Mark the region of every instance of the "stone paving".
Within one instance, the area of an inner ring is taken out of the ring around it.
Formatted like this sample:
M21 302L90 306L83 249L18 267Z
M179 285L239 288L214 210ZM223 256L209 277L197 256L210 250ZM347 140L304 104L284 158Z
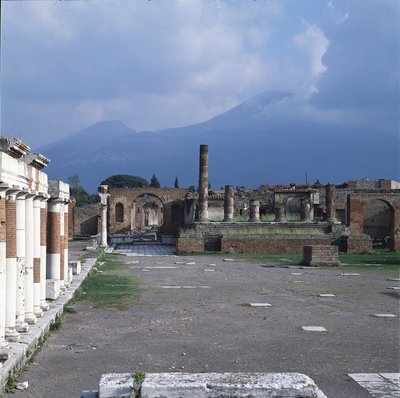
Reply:
M357 374L348 374L351 378L367 390L373 397L378 398L396 398L400 397L400 373L359 373Z

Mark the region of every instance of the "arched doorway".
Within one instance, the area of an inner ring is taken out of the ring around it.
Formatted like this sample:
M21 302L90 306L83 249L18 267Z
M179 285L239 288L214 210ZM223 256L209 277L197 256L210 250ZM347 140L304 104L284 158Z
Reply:
M162 201L156 196L152 194L146 193L141 195L136 198L132 205L131 218L131 232L141 232L152 229L156 229L162 225L164 220L164 207Z
M373 246L378 248L380 247L387 248L391 247L390 237L391 237L393 226L394 211L390 205L383 200L377 199L373 199L366 202L363 207L363 233L369 235L373 240Z

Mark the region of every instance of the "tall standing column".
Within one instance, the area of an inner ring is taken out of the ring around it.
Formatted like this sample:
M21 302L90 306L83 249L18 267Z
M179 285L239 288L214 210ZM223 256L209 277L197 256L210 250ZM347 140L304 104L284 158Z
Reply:
M69 219L68 210L68 203L64 203L64 224L63 245L63 250L64 272L64 281L66 286L68 287L70 283L68 275L68 228L69 222L68 224Z
M325 196L326 206L326 213L327 221L331 223L335 223L337 222L336 215L336 189L335 185L329 184L327 184L325 188L326 190Z
M250 214L249 221L252 222L258 222L260 221L259 202L260 201L254 200L250 200Z
M231 222L233 221L234 211L234 189L232 185L227 185L225 186L224 205L224 221L227 222Z
M64 208L65 204L61 202L60 207L60 232L59 230L60 238L60 246L59 250L60 256L60 287L63 292L65 289L65 278L64 269L65 271L64 262Z
M108 186L106 185L101 185L100 188L99 194L101 201L101 227L100 246L103 247L107 247L107 214L108 196L109 198L108 190Z
M33 311L36 317L39 317L43 315L43 311L41 307L41 299L40 295L41 287L41 280L40 276L41 266L41 248L40 244L41 232L41 198L36 196L33 200L33 227L34 231L33 238Z
M6 206L5 202L6 198L6 190L0 190L0 348L8 347L8 343L5 338L6 311L6 247Z
M25 207L26 211L25 218L25 321L29 324L33 324L37 322L37 318L34 313L33 308L34 284L34 223L33 194L29 194L25 200Z
M208 187L209 183L208 178L208 145L200 145L200 155L199 178L199 186L198 191L199 195L198 202L198 221L203 222L208 222Z
M43 198L41 202L40 215L40 306L43 311L47 311L49 309L49 305L46 301L46 275L47 271L46 268L47 252L46 254L47 246L47 199Z
M60 262L61 258L60 253L60 203L56 201L50 200L48 203L48 211L47 215L48 219L47 226L47 263L46 298L55 299L59 297L60 293Z
M6 309L5 336L8 341L15 342L19 340L20 336L16 329L16 303L17 281L17 271L16 248L17 243L16 240L16 195L15 191L8 191L6 198L6 224L7 228L6 241Z
M25 280L26 266L25 262L26 250L26 239L25 237L26 233L25 229L26 207L25 201L27 196L27 192L18 192L16 200L16 253L17 275L16 307L16 330L21 333L29 332L29 327L25 317Z

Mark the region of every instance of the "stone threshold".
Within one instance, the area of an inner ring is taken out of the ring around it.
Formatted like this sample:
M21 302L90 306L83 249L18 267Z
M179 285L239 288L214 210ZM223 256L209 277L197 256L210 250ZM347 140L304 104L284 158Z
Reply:
M47 302L50 306L49 310L43 312L43 316L39 318L36 324L30 325L28 333L21 333L19 342L12 343L10 342L8 347L1 349L2 354L9 358L0 363L0 391L4 388L7 382L8 378L23 368L27 361L29 356L33 353L38 346L41 338L50 330L50 326L55 320L57 316L61 315L64 311L64 306L72 299L75 292L92 269L96 262L97 258L90 258L85 260L84 264L82 265L80 274L74 276L70 286L55 300Z
M297 397L308 398L327 398L310 377L300 373L150 373L145 375L141 385L140 394L136 396L150 398L209 398L228 397L233 398L246 397L259 398L278 397L293 398ZM100 398L118 398L135 396L133 373L111 373L102 375L99 385L99 391L82 392L82 397L88 397L96 395Z

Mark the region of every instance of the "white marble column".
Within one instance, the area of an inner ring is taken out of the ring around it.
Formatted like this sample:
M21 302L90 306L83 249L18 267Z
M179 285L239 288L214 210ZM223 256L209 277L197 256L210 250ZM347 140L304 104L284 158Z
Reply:
M60 248L60 202L53 200L48 200L48 211L47 215L48 219L47 224L48 227L47 232L47 246L46 267L47 271L46 288L46 298L51 299L55 299L59 297L60 293L60 267L61 263Z
M28 324L33 324L37 322L37 318L34 313L33 307L34 285L34 266L33 262L34 256L34 223L33 194L29 194L25 200L25 207L26 211L25 218L25 319Z
M7 229L6 240L6 304L5 336L8 341L15 342L19 340L20 336L16 329L16 303L17 281L17 272L16 249L17 244L16 239L16 191L8 191L6 198L6 225Z
M64 282L67 287L69 287L70 283L68 272L68 215L69 217L68 208L68 203L64 203L64 218L63 216L64 222L63 244L63 249L64 271Z
M8 347L8 343L5 337L6 311L6 247L6 207L5 203L6 199L6 189L0 189L0 348Z
M25 317L25 243L25 223L26 207L25 202L27 194L26 192L20 192L17 194L16 205L16 250L17 272L16 310L16 327L17 331L23 333L29 331L29 327Z
M42 310L46 312L49 308L49 305L46 301L46 276L47 270L46 270L47 244L46 240L47 232L47 199L43 198L41 201L40 216L40 305Z
M41 281L40 274L41 268L40 264L41 258L41 248L40 244L41 230L41 197L34 197L33 200L33 262L33 312L36 317L40 317L43 315L43 311L41 307L41 299L40 295L41 287Z
M65 289L65 278L64 247L64 210L65 204L61 202L60 207L60 241L59 239L60 245L60 250L59 248L60 256L60 286L63 292Z
M106 247L107 245L107 206L105 205L101 205L101 247Z

